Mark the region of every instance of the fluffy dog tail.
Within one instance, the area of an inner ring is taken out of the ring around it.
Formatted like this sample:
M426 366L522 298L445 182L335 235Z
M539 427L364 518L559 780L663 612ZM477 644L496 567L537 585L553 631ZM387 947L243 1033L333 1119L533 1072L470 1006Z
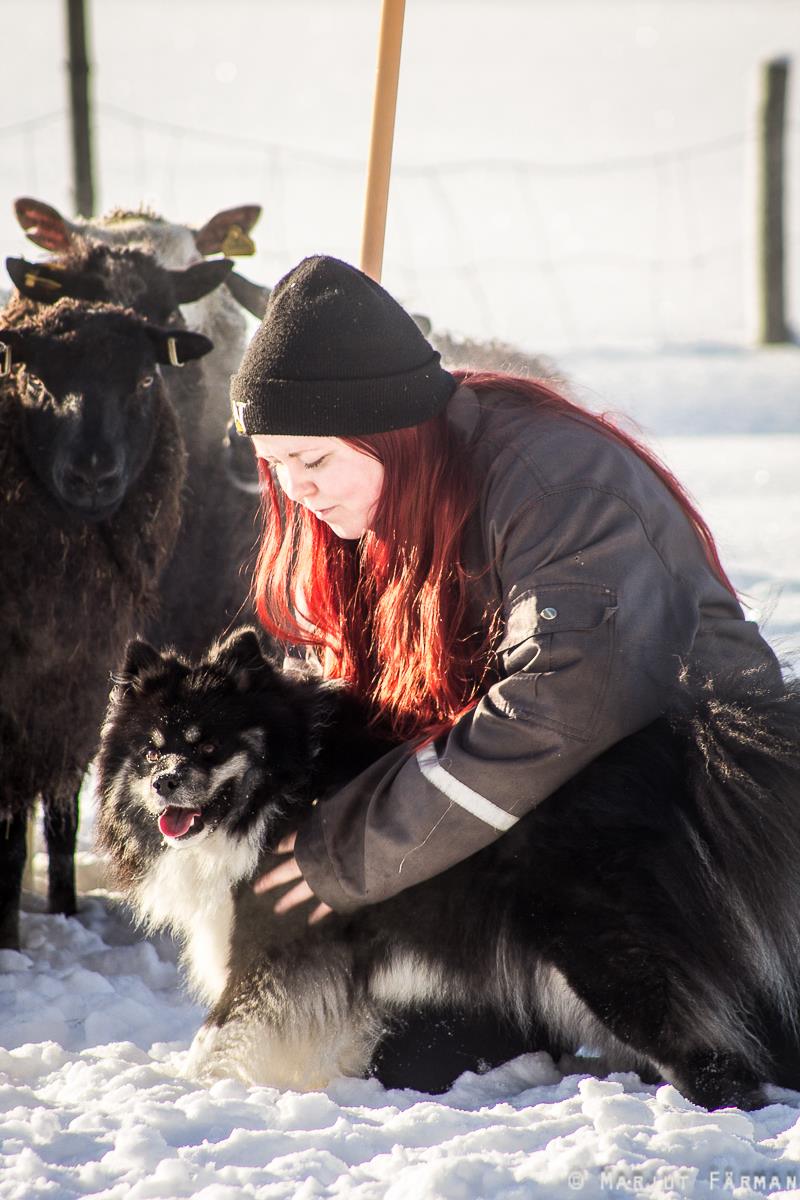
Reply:
M735 679L690 684L691 703L671 720L673 729L685 747L689 789L695 808L691 834L710 892L726 910L727 924L737 937L737 958L748 963L761 995L752 997L753 1012L760 1015L762 1039L769 1045L777 1033L773 1017L777 1017L785 1044L800 1048L800 683L782 682L767 672L742 674Z

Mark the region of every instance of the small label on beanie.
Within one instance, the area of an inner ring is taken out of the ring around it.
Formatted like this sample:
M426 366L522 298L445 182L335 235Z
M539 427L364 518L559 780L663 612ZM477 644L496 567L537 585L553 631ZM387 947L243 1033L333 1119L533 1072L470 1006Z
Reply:
M231 405L236 431L241 435L246 436L246 431L244 421L244 404L232 400Z

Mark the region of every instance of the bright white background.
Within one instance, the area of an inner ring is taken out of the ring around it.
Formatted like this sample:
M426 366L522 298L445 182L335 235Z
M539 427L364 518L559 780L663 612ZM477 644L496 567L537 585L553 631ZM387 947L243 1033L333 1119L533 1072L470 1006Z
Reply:
M408 0L384 282L414 308L431 312L436 326L507 339L539 351L613 344L749 340L754 331L754 130L758 65L772 55L800 55L800 15L791 0ZM246 200L264 204L254 270L270 283L305 254L324 250L353 261L358 258L380 0L95 0L91 5L99 207L147 202L168 216L201 223L216 210ZM61 0L3 0L4 101L0 126L0 180L8 199L25 190L71 212L65 116L64 38ZM800 216L800 87L794 85L789 102L789 224L796 248ZM8 202L0 204L0 254L19 252L19 242ZM800 255L789 262L793 318L799 319ZM49 118L23 130L15 123Z

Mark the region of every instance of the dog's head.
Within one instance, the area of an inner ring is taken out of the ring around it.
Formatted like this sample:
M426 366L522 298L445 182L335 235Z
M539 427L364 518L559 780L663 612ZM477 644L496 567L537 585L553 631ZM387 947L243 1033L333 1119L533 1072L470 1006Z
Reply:
M171 847L189 846L223 826L228 837L246 837L257 820L263 827L265 812L273 804L275 817L298 794L306 774L308 725L298 683L287 679L264 659L256 632L246 627L214 646L206 658L194 666L172 653L161 653L140 639L129 643L123 668L116 676L101 740L98 767L100 805L99 838L108 849L133 835L133 829L152 846L154 836Z

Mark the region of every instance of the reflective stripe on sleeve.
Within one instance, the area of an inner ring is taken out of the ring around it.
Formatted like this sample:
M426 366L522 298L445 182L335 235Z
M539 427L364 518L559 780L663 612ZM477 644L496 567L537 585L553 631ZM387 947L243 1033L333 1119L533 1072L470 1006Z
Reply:
M509 830L520 819L505 811L448 773L440 764L433 743L417 751L416 756L420 771L429 782L447 797L485 823L502 832Z

